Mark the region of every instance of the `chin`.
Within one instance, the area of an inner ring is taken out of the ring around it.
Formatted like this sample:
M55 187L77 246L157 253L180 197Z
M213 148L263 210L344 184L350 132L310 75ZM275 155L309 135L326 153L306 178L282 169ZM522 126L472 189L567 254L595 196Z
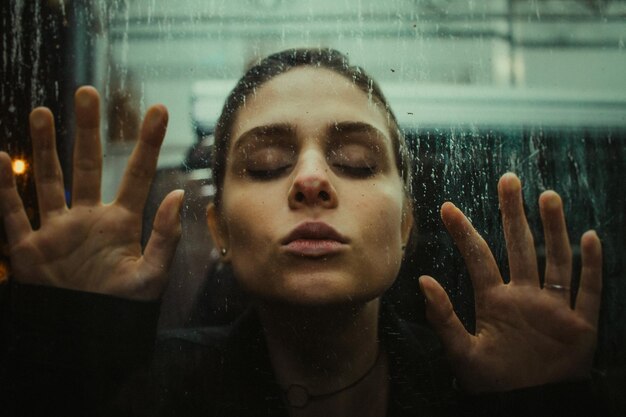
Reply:
M274 278L273 284L257 288L240 283L250 295L267 303L307 307L338 306L353 306L365 304L381 296L392 284L395 279L385 280L366 280L352 276L342 276L342 274L323 272L311 272L304 274L291 274L280 279Z

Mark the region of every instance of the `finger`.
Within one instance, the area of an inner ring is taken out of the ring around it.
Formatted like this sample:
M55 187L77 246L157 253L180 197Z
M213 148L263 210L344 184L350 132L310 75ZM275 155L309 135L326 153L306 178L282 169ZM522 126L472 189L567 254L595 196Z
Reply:
M116 201L131 211L141 214L150 188L151 181L155 173L159 151L165 134L168 118L167 109L161 105L157 105L151 107L147 112L141 128L140 138L129 160L120 188Z
M494 258L487 244L477 231L473 227L469 221L461 211L450 202L445 202L441 209L441 213L442 219L448 231L454 240L461 254L464 259L470 275L475 292L478 298L481 291L502 283L498 268Z
M30 130L33 143L34 171L38 203L42 224L51 216L65 210L66 208L65 192L62 172L56 149L55 129L53 116L50 110L44 107L40 107L33 110L30 115Z
M534 246L534 241L527 222L523 207L521 188L521 182L514 173L506 173L500 179L498 186L498 192L508 256L511 282L518 284L539 284L536 254Z
M32 229L16 187L15 179L13 175L11 158L4 152L0 152L0 214L3 218L8 241L8 244L11 246L22 240Z
M80 204L91 205L100 203L101 193L102 153L100 138L100 121L99 96L94 87L82 87L75 93L76 134L75 139L73 161L73 172L72 205Z
M602 281L602 249L600 240L595 231L588 231L581 237L582 271L575 309L593 325L597 325L601 301Z
M467 332L454 311L452 305L446 292L436 280L429 276L420 276L419 283L426 300L426 316L441 340L447 353L453 358L462 356L464 352L468 352L471 342L471 335Z
M540 213L544 230L546 250L546 266L544 284L559 285L565 287L569 287L571 283L572 269L572 254L561 199L559 195L553 191L548 190L541 194L539 201ZM568 301L570 296L570 291L559 291Z
M181 235L180 214L184 193L182 190L176 190L169 193L162 202L156 214L152 232L145 249L142 261L143 263L142 267L150 270L153 275L161 276L164 279L156 282L151 292L151 298L155 299L159 297L165 288L167 272L175 254L177 245Z

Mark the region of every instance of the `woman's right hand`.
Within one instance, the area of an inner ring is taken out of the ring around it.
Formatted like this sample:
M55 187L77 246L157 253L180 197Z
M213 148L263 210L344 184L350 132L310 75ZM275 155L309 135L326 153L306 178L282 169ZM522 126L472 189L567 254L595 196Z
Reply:
M74 148L72 198L71 207L67 207L61 167L56 151L54 120L49 109L41 107L31 111L30 128L33 142L34 170L41 226L37 231L32 229L16 187L9 155L0 151L0 213L3 218L8 240L13 277L18 283L51 286L105 294L136 300L154 300L160 297L167 284L167 275L180 235L179 213L183 195L180 189L166 195L157 212L151 236L143 252L140 242L143 210L155 171L159 150L166 131L168 117L166 108L161 105L152 106L147 112L142 125L139 140L130 158L116 198L111 204L102 204L101 197L102 152L100 141L100 124L99 95L93 87L82 87L75 93L76 136Z

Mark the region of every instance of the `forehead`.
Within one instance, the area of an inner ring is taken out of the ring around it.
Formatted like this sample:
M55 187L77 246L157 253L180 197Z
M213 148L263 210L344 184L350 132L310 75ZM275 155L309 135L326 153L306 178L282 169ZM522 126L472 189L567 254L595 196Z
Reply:
M294 127L296 131L312 134L322 133L326 129L336 123L349 122L357 122L369 124L385 134L388 139L390 138L386 111L377 99L370 97L350 80L343 76L325 68L299 67L277 76L264 84L246 98L245 104L238 111L231 136L235 141L245 132L255 127L274 124L288 124Z

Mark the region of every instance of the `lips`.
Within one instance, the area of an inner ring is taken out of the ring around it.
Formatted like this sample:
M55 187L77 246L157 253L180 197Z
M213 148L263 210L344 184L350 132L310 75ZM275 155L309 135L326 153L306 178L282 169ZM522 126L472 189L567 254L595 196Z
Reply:
M301 224L291 231L281 242L284 246L285 245L297 240L332 240L341 243L347 243L348 239L343 236L332 227L324 222L306 222Z
M301 224L291 231L281 242L284 248L287 252L295 255L315 257L329 255L341 251L343 247L347 244L349 240L338 232L331 226L323 222L306 222Z

